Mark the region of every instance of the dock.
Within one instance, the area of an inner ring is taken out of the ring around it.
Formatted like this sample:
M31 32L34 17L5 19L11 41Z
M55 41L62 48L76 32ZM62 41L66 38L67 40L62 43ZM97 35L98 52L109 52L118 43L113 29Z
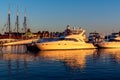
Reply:
M4 42L0 45L3 46L9 46L20 45L24 45L29 44L33 42L35 42L39 39L29 39L25 40L14 40L10 42L4 43ZM0 39L0 41L1 41L1 40ZM8 39L8 41L9 41L9 40Z

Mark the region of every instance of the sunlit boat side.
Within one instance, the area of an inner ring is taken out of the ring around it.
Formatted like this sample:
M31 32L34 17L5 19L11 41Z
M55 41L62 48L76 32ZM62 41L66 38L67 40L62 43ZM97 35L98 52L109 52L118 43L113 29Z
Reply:
M36 43L36 46L41 50L65 50L68 49L66 50L77 49L87 49L96 48L92 43L88 43L84 40L86 39L85 30L81 29L83 28L75 29L71 30L69 26L67 26L67 30L66 28L65 33L69 33L68 34L55 40L51 41L43 42L45 41L38 43Z

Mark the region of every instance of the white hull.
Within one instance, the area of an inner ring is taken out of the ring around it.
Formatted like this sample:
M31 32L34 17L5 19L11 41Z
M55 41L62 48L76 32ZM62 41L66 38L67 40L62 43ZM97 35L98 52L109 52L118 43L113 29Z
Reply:
M98 46L102 48L120 48L120 42L101 42L103 43L99 43Z
M52 42L40 43L36 43L37 47L41 50L67 50L80 49L87 49L96 48L93 44L89 43L83 43L73 42L69 42L65 43L67 42L63 42L59 41L61 42Z
M96 48L92 43L86 43L85 40L86 39L85 30L84 30L80 28L81 29L72 29L74 30L67 29L66 32L70 32L71 33L65 36L61 37L58 39L54 41L50 41L38 43L36 43L36 46L41 50L66 50L81 49L89 49L93 48L91 49Z

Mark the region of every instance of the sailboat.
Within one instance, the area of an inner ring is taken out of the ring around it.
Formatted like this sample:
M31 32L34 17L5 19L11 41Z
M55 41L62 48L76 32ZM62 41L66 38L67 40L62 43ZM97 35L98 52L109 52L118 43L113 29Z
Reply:
M10 8L9 6L8 15L8 24L7 22L8 26L7 25L8 29L8 33L6 34L8 34L7 38L3 39L4 38L0 39L0 44L4 46L13 45L19 45L24 44L28 44L34 41L34 42L38 40L39 39L22 39L21 35L22 37L22 34L19 34L18 27L19 29L19 21L18 10L17 8L16 19L16 23L15 21L16 28L17 30L15 35L11 35L14 33L11 31L11 27L10 16ZM26 16L26 11L25 9L24 19L23 26L24 24L25 34L27 29Z

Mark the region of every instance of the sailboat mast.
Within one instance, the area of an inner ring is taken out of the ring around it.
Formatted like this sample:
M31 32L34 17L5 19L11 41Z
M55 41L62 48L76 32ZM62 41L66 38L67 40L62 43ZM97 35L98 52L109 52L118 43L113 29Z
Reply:
M8 15L8 35L10 39L11 37L11 27L10 24L11 26L10 17L10 6L9 4Z
M23 22L25 33L27 32L27 28L26 19L26 7L25 9L24 18L24 22Z
M19 31L19 21L18 10L18 6L17 8L16 18L16 22L17 34Z

